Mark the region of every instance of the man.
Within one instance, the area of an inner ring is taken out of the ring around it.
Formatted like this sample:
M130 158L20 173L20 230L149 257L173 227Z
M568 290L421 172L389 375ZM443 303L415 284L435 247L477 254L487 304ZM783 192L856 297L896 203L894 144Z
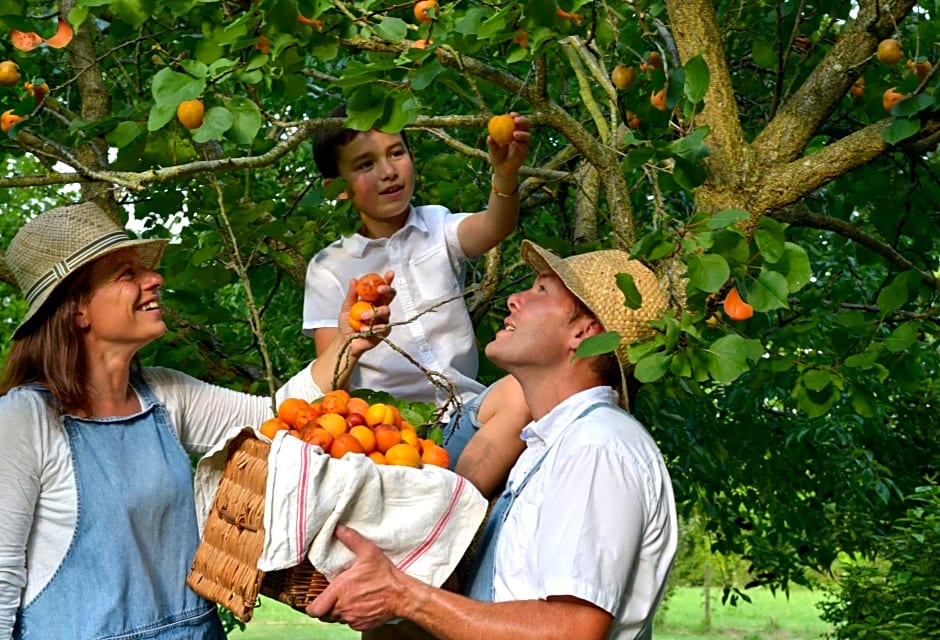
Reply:
M485 529L466 597L422 583L395 568L375 546L348 527L338 526L336 536L356 554L356 561L306 608L311 616L343 622L358 630L372 629L397 617L415 623L434 637L449 640L470 640L575 638L585 640L648 638L675 553L677 538L675 504L669 476L660 451L643 426L616 404L627 406L624 369L628 344L651 335L650 320L660 315L667 305L653 273L620 250L596 251L563 260L527 240L522 245L523 258L539 273L532 287L508 298L509 317L485 351L489 358L519 380L534 420L521 432L527 446L511 471L506 491L494 507ZM585 339L613 330L622 336L616 354L574 358L577 348ZM629 273L643 298L640 310L627 307L616 277Z

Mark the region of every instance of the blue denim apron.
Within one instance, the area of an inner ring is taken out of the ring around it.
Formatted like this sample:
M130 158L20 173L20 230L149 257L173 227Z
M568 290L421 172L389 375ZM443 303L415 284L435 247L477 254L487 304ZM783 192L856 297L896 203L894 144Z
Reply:
M65 415L62 420L69 440L77 492L77 523L70 546L53 578L32 602L18 611L14 639L119 639L213 640L226 638L215 605L198 595L185 584L198 542L191 462L171 428L168 414L139 376L132 382L142 399L144 411L128 417L83 419Z
M467 586L464 590L464 594L475 600L486 602L493 602L495 597L495 561L497 541L512 505L541 466L552 447L547 447L544 453L519 482L504 491L494 505L484 528L478 552L475 556ZM576 422L601 406L616 406L606 402L597 402L586 408L572 423Z
M484 397L490 391L491 387L486 387L483 391L461 407L448 423L443 430L442 444L449 454L449 469L453 471L459 457L469 441L482 425L478 419L478 411Z

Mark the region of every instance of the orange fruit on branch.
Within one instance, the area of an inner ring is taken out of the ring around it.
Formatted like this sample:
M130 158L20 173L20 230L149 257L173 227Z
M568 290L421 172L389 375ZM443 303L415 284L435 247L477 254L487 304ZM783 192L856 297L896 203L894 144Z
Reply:
M16 85L19 81L21 76L18 69L18 65L14 62L9 60L0 62L0 86L4 86L8 87Z
M668 108L666 100L666 87L657 92L652 93L650 99L651 105L656 109L660 111L666 111Z
M196 129L202 126L205 112L205 107L201 100L197 99L183 101L178 105L177 112L177 117L180 123L185 127L189 129Z
M4 133L8 133L16 123L23 120L23 116L15 115L11 109L4 112L0 118L0 129Z
M74 31L70 24L64 19L60 17L58 20L58 25L57 32L51 37L44 40L47 45L54 48L62 48L70 43L74 35Z
M907 95L896 92L894 87L889 87L883 94L883 106L885 110L890 112L896 103L907 97Z
M611 80L615 87L619 89L628 89L633 83L635 81L636 73L633 67L625 65L623 63L616 65L611 74Z
M434 11L435 15L438 8L438 2L435 0L420 0L414 4L414 15L419 22L428 23L432 22L434 18L430 12Z
M899 42L894 39L885 39L880 42L877 48L877 57L880 62L889 66L897 64L903 57L903 52Z
M742 299L736 287L733 287L729 292L723 304L723 308L726 314L732 319L738 321L742 321L751 318L754 312L753 307Z

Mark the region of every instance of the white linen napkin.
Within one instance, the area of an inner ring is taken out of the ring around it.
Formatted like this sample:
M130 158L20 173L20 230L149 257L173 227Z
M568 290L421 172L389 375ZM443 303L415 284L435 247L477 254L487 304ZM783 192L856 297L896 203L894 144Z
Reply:
M333 536L337 522L346 524L374 543L403 571L434 586L440 586L451 574L472 540L486 513L487 501L466 479L446 469L428 465L421 469L377 465L362 454L348 454L341 459L331 458L320 450L282 432L275 437L269 454L264 516L265 538L257 569L270 572L299 564L305 556L329 581L352 563L355 555ZM201 529L212 503L204 486L209 482L217 490L226 455L222 446L218 455L207 454L197 468L197 501Z

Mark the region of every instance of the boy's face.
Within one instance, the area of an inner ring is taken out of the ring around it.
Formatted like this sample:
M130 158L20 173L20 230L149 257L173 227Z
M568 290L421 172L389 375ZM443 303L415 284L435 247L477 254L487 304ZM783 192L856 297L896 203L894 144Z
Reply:
M340 176L348 183L347 194L352 200L353 206L365 220L387 221L407 214L414 189L414 177L412 157L399 134L390 134L374 130L358 134L348 143L338 148L338 167Z

